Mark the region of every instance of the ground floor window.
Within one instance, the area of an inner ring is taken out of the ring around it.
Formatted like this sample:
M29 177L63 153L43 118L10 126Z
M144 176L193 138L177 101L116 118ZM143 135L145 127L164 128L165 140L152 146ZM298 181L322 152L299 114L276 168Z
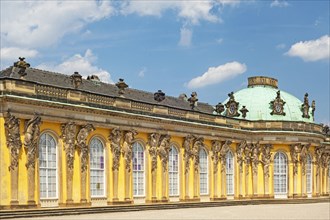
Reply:
M226 183L227 195L233 195L234 193L234 166L233 155L231 151L229 151L226 156Z
M142 146L139 142L135 142L133 145L133 195L136 196L143 196L145 195L144 184L144 150Z
M306 186L307 190L306 190L308 194L312 193L312 163L311 156L309 155L307 155L306 172Z
M275 154L274 159L274 194L281 195L286 194L287 192L287 159L285 154L281 152L279 152Z
M179 194L179 183L178 185L179 179L179 172L178 163L179 161L178 156L178 152L176 148L177 147L171 146L171 149L169 155L169 168L168 166L169 174L169 195L172 196L178 196Z
M203 195L208 194L208 165L207 154L205 150L205 149L202 148L199 153L199 157L200 175L200 194Z
M104 147L102 141L97 138L93 138L90 143L90 183L91 197L101 197L105 196L105 176L104 155Z

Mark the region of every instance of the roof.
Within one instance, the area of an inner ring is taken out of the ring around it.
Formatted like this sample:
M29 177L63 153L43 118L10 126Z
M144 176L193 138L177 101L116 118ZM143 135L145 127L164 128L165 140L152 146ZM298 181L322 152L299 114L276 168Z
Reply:
M311 113L311 107L309 112L310 118L303 118L301 108L303 102L294 96L284 91L280 90L280 96L283 101L287 103L284 104L284 109L285 115L269 114L272 112L272 108L270 102L276 98L278 89L271 86L260 85L256 86L250 86L247 88L238 91L234 93L235 102L239 102L238 110L242 108L242 106L246 106L249 112L247 112L246 117L247 120L251 120L258 121L256 120L275 121L294 121L309 122L313 122L313 117ZM228 97L223 103L227 103L229 99ZM236 118L243 118L242 114ZM225 112L221 114L225 115Z
M25 70L26 74L24 77L24 80L46 85L60 87L62 88L76 90L73 84L69 75L53 72L32 68L28 68ZM125 91L124 98L140 102L176 108L184 110L192 110L189 102L175 97L167 96L163 101L159 102L154 99L154 93L139 90L135 89L127 88ZM83 79L83 83L79 86L78 90L111 97L122 97L118 92L118 88L114 84L110 84L101 82L96 82L91 80ZM12 66L0 72L0 78L8 78L19 79L22 77L16 72L18 71L14 71ZM194 109L194 111L203 112L203 113L212 114L214 109L213 106L206 103L198 102L197 106Z

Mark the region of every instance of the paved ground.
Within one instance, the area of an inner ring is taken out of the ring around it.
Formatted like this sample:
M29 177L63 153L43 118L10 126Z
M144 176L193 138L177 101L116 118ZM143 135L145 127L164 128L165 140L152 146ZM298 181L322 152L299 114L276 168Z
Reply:
M46 217L38 218L25 218L29 220L36 219L34 220L71 219L77 219L81 220L86 219L96 219L94 220L110 219L114 220L119 219L164 219L168 220L179 219L223 219L268 219L300 219L317 220L319 219L330 220L330 203L312 203L308 204L283 204L257 205L235 206L219 207L197 208L178 209L166 210L137 211L133 212L111 213L98 214L67 216Z

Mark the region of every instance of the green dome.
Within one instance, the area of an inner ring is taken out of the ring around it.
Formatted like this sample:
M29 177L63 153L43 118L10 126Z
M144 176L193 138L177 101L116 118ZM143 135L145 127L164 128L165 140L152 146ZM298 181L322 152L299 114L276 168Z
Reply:
M301 109L303 102L294 96L284 91L280 90L280 98L285 102L283 110L286 115L281 115L271 114L273 109L271 103L276 97L279 90L277 87L277 79L276 81L276 85L271 85L263 82L259 84L257 83L251 84L249 79L249 84L248 88L240 90L234 93L235 101L239 103L238 108L239 111L244 105L248 111L246 115L245 119L250 120L259 121L257 120L274 121L292 121L313 122L312 109L310 106L309 111L310 118L306 118L302 117L303 113ZM239 116L233 118L238 118L243 119L241 111ZM223 102L224 106L229 100L229 97ZM227 108L225 111L220 114L226 115Z

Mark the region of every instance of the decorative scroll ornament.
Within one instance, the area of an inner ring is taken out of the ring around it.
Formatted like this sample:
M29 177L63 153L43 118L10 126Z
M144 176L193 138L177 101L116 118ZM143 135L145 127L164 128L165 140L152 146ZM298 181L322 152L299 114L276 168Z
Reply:
M282 99L281 100L280 93L280 89L279 91L278 89L276 98L272 101L270 102L272 110L271 115L281 115L285 116L287 114L284 111L284 106L286 102Z
M302 117L304 118L308 118L308 119L310 118L309 111L310 105L309 107L308 94L307 92L304 97L304 102L301 107L301 109L303 113Z
M237 156L237 161L239 165L239 170L241 174L243 171L243 167L244 157L243 159L244 150L246 146L247 145L246 140L242 140L244 141L241 141L237 148L236 152Z
M197 93L196 92L192 92L191 96L188 100L190 103L191 108L194 109L197 105L198 98L197 97Z
M300 153L301 148L301 144L294 144L290 145L291 148L290 152L293 165L293 171L294 175L297 175L298 169L298 164L299 160L298 157L298 153Z
M224 106L220 101L215 107L215 111L217 114L221 114L225 109Z
M246 175L249 175L249 168L252 157L252 144L247 144L244 150L245 157L244 160L246 168Z
M38 140L40 135L40 131L41 117L37 114L35 114L33 118L28 121L25 127L24 145L27 150L27 161L26 166L28 169L31 168L35 169L35 161L38 143Z
M200 160L199 155L200 150L204 145L204 138L200 137L196 138L195 138L192 149L192 154L194 161L194 169L195 173L198 173L199 171L199 164Z
M237 117L241 115L239 114L238 111L239 102L236 102L234 97L234 93L232 92L228 94L229 98L229 100L225 105L227 110L226 111L226 116L233 117Z
M77 138L77 144L76 146L80 149L81 167L81 172L86 172L87 168L88 160L89 148L87 144L87 138L90 133L95 130L95 128L92 124L88 124L84 126L82 126L82 127L78 133Z
M108 139L111 141L111 149L113 158L113 162L112 169L114 172L115 170L117 171L119 170L120 160L121 149L120 145L121 141L123 135L121 130L117 128L114 128L111 132Z
M255 173L255 176L258 172L259 157L260 153L260 146L257 142L257 144L252 144L252 169L254 175Z
M191 145L194 139L194 136L192 135L187 135L184 140L183 144L184 150L184 154L185 170L185 174L189 173L190 167L190 159L192 154L191 149Z
M124 135L124 139L122 151L122 155L124 156L125 164L125 169L129 172L131 172L132 153L132 145L136 135L137 135L137 130L136 132L133 128L132 130L126 131Z
M14 63L14 67L19 69L18 72L18 74L22 77L28 74L24 71L31 66L30 65L30 64L26 62L24 57L19 57L19 61L18 61Z
M62 140L63 138L64 145L64 149L66 154L67 168L72 171L73 170L74 158L75 143L76 137L76 132L77 128L75 122L69 122L65 124L62 124L61 127L62 132L61 136Z
M217 140L213 140L212 143L212 148L211 146L212 154L211 159L212 159L214 167L213 172L216 173L218 172L218 164L220 159L220 155L218 154L220 154L221 146L221 142Z
M163 172L166 172L167 170L167 164L169 159L170 143L171 136L169 135L162 135L160 138L159 146L158 150L158 154L161 160L162 165L163 169Z
M227 154L230 149L230 146L232 142L230 140L226 140L220 151L221 165L221 172L224 172L226 168L226 158Z
M158 102L160 102L164 100L165 98L165 93L161 91L163 90L158 90L155 94L154 92L154 100Z
M262 163L264 172L264 176L268 178L270 177L269 171L269 167L271 160L271 150L273 146L271 144L267 144L263 146L261 152L261 160L260 162Z
M160 136L162 136L158 133L153 133L149 135L148 146L149 144L149 153L151 160L151 169L153 173L157 168L157 148L159 144Z
M21 140L20 137L20 123L19 119L14 116L8 111L7 116L5 119L5 124L4 122L6 141L7 147L9 147L11 155L11 163L9 167L8 166L10 172L18 167L19 152L22 146Z
M308 149L309 151L310 144L304 144L306 145L302 145L300 153L300 161L302 169L302 174L305 175L306 173L306 165L307 161Z

